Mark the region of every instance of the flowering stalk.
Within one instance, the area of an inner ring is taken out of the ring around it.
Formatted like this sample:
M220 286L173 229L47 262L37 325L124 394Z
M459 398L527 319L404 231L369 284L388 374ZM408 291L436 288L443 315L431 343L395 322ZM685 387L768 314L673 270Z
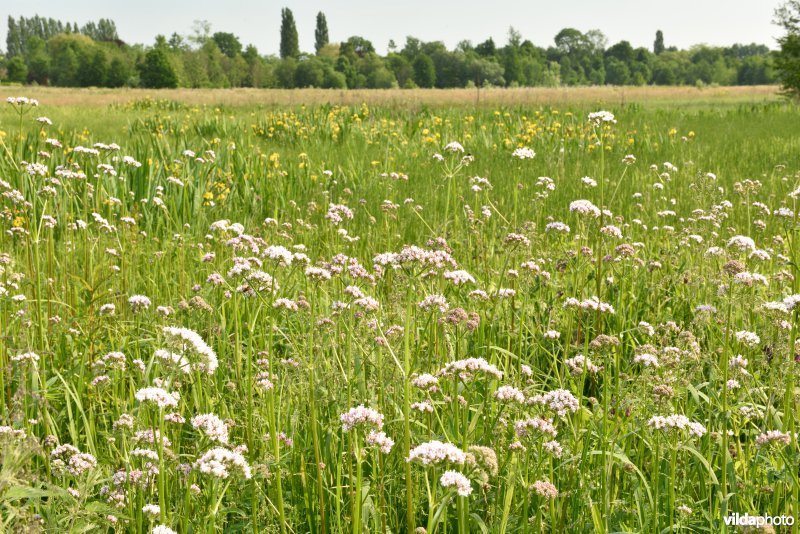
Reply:
M413 303L409 289L406 294L406 302L404 336L404 374L403 379L404 385L403 404L404 438L403 455L407 458L411 449L410 416L410 407L412 395L411 384L411 347L412 325ZM416 529L413 500L413 483L411 466L409 462L404 462L406 505L406 528L408 532L412 532Z
M791 325L788 355L788 372L784 403L784 413L787 419L786 427L791 439L791 447L794 454L798 454L798 434L796 430L796 421L795 384L797 367L796 348L798 321L798 305L793 305L791 312ZM800 258L797 239L800 221L799 207L797 201L797 196L793 196L793 219L791 240L792 265L796 274L792 277L792 287L794 296L800 293L800 287L798 269L798 262ZM792 506L792 511L796 517L800 508L800 474L796 468L792 468L792 503L796 503ZM796 521L792 528L792 533L797 534L800 529Z
M720 516L724 518L728 516L728 496L727 485L728 463L729 450L728 449L728 424L730 416L729 411L728 387L729 367L729 352L730 332L732 328L733 283L728 291L728 293L725 329L725 337L723 345L720 365L723 373L722 386L722 410L721 414L722 419L721 434L721 467L720 490L721 504ZM728 531L723 521L722 530L723 534Z
M355 432L351 440L353 447L353 452L356 458L356 482L353 503L353 534L360 534L362 530L361 512L362 510L362 460L361 451L359 447L359 436Z
M316 484L317 488L320 519L321 534L325 534L326 530L325 502L323 484L323 467L320 449L317 424L316 391L315 368L315 329L316 319L315 314L319 301L318 295L315 289L313 293L313 300L310 308L311 312L309 342L308 353L310 358L309 363L309 372L308 376L309 384L309 398L311 419L310 423L314 453L315 465L317 476ZM306 277L306 287L308 290L308 277Z

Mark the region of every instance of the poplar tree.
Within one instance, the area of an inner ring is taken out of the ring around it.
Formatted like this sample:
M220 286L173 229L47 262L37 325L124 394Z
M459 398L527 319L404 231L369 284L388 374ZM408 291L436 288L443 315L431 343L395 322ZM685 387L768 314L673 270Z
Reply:
M287 8L283 8L281 12L280 48L280 54L281 58L298 57L300 53L299 46L298 34L294 18L291 10Z
M326 45L329 43L329 38L327 22L325 15L321 12L319 12L316 18L315 41L315 49L317 53Z

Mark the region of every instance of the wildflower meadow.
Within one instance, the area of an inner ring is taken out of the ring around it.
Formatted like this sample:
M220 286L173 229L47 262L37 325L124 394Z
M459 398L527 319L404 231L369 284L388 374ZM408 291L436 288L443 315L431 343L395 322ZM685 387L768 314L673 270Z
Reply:
M393 533L736 532L729 515L771 517L773 532L798 532L800 492L799 404L800 110L786 101L648 106L640 103L493 106L351 105L214 106L148 99L108 105L55 105L12 95L0 115L0 532L281 533Z

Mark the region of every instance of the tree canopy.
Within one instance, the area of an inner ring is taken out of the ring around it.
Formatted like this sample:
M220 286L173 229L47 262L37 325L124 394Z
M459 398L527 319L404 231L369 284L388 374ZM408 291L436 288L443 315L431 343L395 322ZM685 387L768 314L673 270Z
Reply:
M636 47L626 40L610 44L602 31L565 28L557 33L549 47L537 46L512 27L503 44L490 37L475 44L464 39L452 51L439 41L424 41L409 35L402 46L392 40L384 57L373 42L356 34L331 43L327 18L321 11L316 15L313 52L301 52L296 21L291 10L284 8L275 30L280 36L279 56L261 54L252 44L244 44L235 33L213 30L210 21L196 20L188 34L173 33L168 37L158 36L153 46L126 43L118 37L115 23L107 18L81 25L43 17L9 17L5 56L0 57L0 80L63 86L222 87L300 87L343 88L533 86L607 85L685 85L770 84L779 80L789 92L800 87L800 17L799 0L791 0L776 12L776 21L785 29L780 52L771 52L764 44L735 44L726 48L700 45L683 50L665 46L665 34L657 30L652 48Z

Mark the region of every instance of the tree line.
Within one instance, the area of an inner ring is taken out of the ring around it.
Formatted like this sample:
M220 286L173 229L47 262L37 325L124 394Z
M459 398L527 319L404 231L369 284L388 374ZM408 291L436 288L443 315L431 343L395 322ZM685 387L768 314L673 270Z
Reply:
M663 32L657 31L652 48L634 47L626 40L610 45L601 30L582 32L573 28L562 29L548 48L536 46L511 27L505 45L498 45L490 38L478 44L463 40L451 51L441 41L425 41L409 36L402 47L390 40L386 56L379 55L371 41L355 35L340 43L330 42L326 16L320 12L316 18L314 52L301 52L295 20L292 11L284 7L281 13L279 56L263 55L252 45L245 46L233 32L213 32L207 21L196 21L189 35L157 36L153 45L127 44L119 38L114 22L105 18L82 26L41 17L9 17L5 54L0 59L0 81L60 86L141 87L160 88L193 87L338 88L426 88L603 85L738 85L770 84L779 81L773 65L775 54L761 44L736 44L726 47L699 45L682 50L666 45Z

